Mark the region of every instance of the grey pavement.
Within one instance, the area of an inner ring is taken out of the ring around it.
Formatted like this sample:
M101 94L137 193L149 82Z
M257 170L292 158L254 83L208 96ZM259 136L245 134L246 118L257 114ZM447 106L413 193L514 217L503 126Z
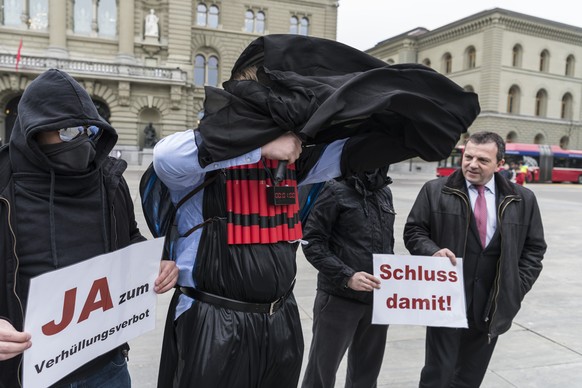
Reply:
M548 248L544 261L544 269L532 290L525 298L521 310L509 331L500 337L482 387L487 388L582 388L582 185L568 184L529 184L528 188L535 192L541 209ZM383 366L377 387L393 387L400 388L417 387L419 374L423 364L425 328L420 326L392 325L389 329ZM165 317L171 294L167 293L158 297L156 329L132 341L129 365L134 388L156 387L162 335ZM390 172L394 181L392 188L397 215L395 227L396 244L395 254L408 254L402 243L402 232L406 217L422 184L435 176L430 169L419 169L409 173L403 168ZM312 309L316 285L316 270L305 260L300 248L297 255L298 271L295 293L299 306L305 342L304 369L306 364L311 337ZM137 189L142 168L131 166L125 174L133 194L136 213L142 234L149 234L142 213ZM344 387L346 365L344 360L338 372L336 387Z

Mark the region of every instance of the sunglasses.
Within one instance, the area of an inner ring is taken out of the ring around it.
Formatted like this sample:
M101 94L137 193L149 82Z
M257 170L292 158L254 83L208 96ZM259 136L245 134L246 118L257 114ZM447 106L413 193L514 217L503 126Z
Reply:
M86 134L91 140L97 140L101 132L100 128L93 126L77 126L79 127L74 127L59 129L58 131L60 139L64 142L68 142L82 135L82 134Z

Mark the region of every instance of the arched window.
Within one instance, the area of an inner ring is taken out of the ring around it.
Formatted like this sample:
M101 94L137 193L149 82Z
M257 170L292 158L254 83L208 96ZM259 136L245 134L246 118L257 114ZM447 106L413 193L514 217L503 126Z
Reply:
M544 117L546 116L547 108L547 92L543 89L542 89L537 92L536 96L535 105L535 116Z
M212 55L207 58L203 54L199 54L195 56L194 65L194 82L195 86L202 86L206 85L213 86L218 86L219 82L219 62L218 57Z
M520 68L522 65L522 56L523 50L521 46L522 45L517 44L513 47L512 54L512 66Z
M573 114L573 98L571 94L570 93L566 93L562 98L561 103L561 118L564 119L568 120L572 120Z
M207 69L208 69L207 73L208 75L207 84L211 86L217 87L218 85L218 58L215 56L210 56L207 63Z
M98 3L98 31L100 36L115 37L117 34L117 9L116 0L100 0Z
M452 72L452 57L450 53L446 53L443 55L442 62L442 66L443 72L444 74L448 74Z
M463 89L468 92L474 92L474 89L472 85L465 85Z
M508 93L507 102L507 113L517 114L519 112L520 90L518 86L514 85L510 88L510 89Z
M297 34L298 32L298 27L299 21L297 17L296 16L292 16L290 19L290 26L289 33L292 34Z
M245 14L245 32L263 34L265 31L265 13L261 11L256 12L256 14L251 10L247 10Z
M209 6L208 23L208 27L213 28L217 28L219 24L219 10L218 6L214 5Z
M206 26L207 24L207 14L208 10L206 5L202 3L199 3L197 7L196 25L201 26Z
M30 29L33 30L46 30L48 26L48 13L49 11L48 0L30 0L29 4L30 10L29 9ZM7 4L6 0L4 3Z
M549 68L549 58L550 56L548 50L543 50L540 54L539 71L544 72L548 72Z
M545 144L545 136L543 134L539 133L534 137L534 144Z
M252 10L247 10L245 13L245 32L250 33L254 32L255 18L255 16Z
M466 69L472 69L476 67L476 49L472 46L471 46L467 48L465 53L466 57Z
M513 143L517 142L518 138L518 136L516 132L515 131L511 131L507 134L506 139L506 143Z
M573 77L574 75L575 59L573 55L569 55L566 60L565 75L568 76Z
M428 67L431 67L431 62L429 58L425 58L422 62L422 64Z
M92 100L92 101L96 108L99 115L109 123L110 123L111 116L111 112L109 106L104 102L99 100L93 99Z
M309 34L309 19L306 17L302 17L300 22L299 31L299 35L308 36Z
M194 63L194 82L195 86L202 86L205 84L206 76L206 60L204 56L202 55L196 55Z
M263 34L265 31L265 23L266 17L264 12L260 11L256 14L255 32L259 34Z
M74 3L74 31L76 34L89 35L92 31L93 12L92 1L90 0L76 0Z
M395 63L395 61L394 60L390 58L391 59L387 59L385 62L390 65L394 65Z
M570 142L569 136L562 136L560 139L559 144L562 149L568 149L569 145L569 140Z

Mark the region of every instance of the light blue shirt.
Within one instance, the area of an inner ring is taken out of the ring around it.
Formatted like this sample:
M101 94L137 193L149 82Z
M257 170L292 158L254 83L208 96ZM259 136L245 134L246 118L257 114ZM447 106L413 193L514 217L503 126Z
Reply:
M486 201L487 207L487 225L486 246L488 245L492 238L495 232L497 223L496 206L495 181L492 177L492 179L484 185L485 187L484 193ZM466 180L472 210L474 211L476 201L478 196L478 192L476 187L472 184Z
M202 183L207 172L235 166L256 163L261 159L261 148L257 149L232 159L213 163L202 169L198 161L198 151L192 129L162 138L155 146L153 152L153 163L156 173L159 177L170 190L170 195L174 204L178 203L181 199ZM176 245L176 263L179 270L177 285L188 287L195 287L192 273L203 228L197 230L187 237L179 239ZM325 181L340 176L340 157L346 138L332 143L328 146L316 164L310 171L304 180L297 184L302 185ZM204 193L204 188L179 208L176 216L179 234L184 234L192 227L203 222L202 201ZM193 299L181 294L176 310L175 318L191 307Z

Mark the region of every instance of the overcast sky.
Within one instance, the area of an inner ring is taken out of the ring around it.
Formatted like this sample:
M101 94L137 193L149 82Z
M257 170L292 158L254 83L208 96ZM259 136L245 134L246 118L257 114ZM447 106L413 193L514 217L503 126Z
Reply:
M422 27L432 30L482 11L497 8L501 8L582 28L582 1L577 0L440 0L339 0L337 40L341 42L362 50L371 48L381 41L387 39L418 27Z

